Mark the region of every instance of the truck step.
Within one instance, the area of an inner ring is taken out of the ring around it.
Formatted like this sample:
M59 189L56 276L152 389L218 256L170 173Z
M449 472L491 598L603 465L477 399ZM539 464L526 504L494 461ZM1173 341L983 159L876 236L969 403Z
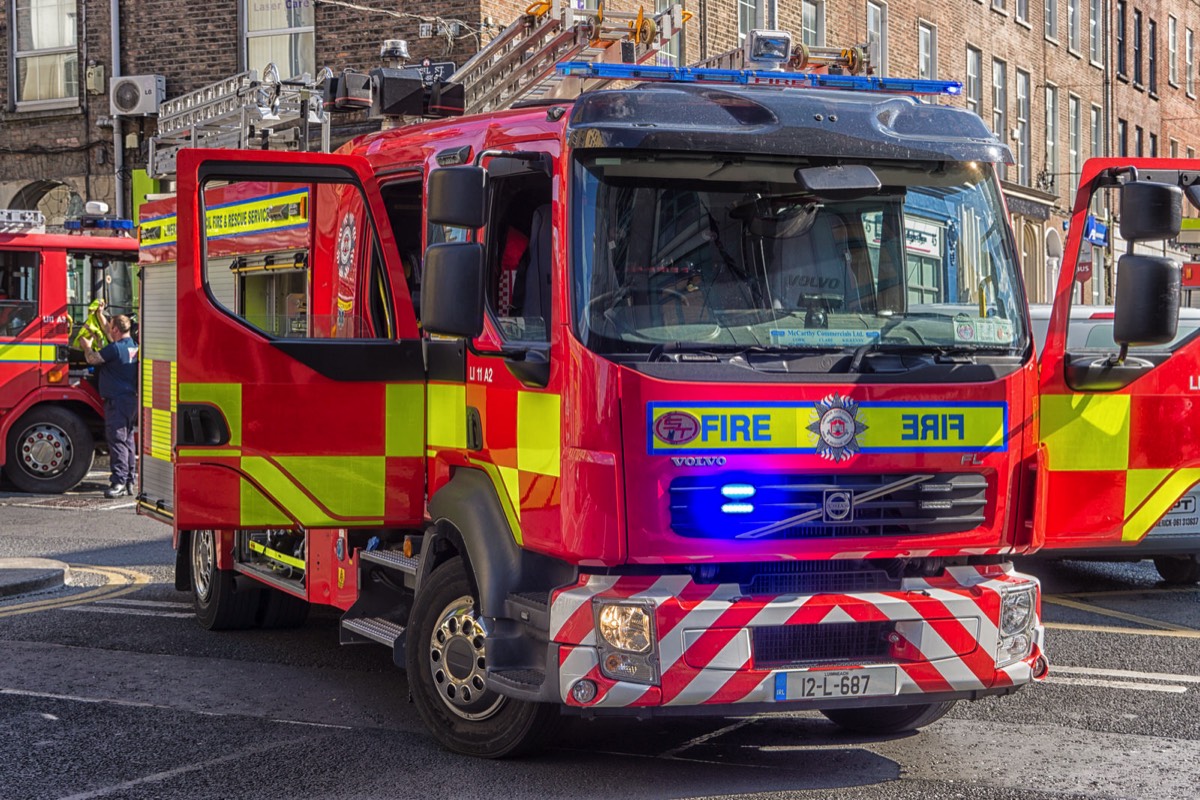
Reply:
M378 617L358 617L354 618L342 618L341 625L344 630L354 634L394 648L405 632L405 627L393 621Z
M527 668L525 669L508 669L489 671L487 678L489 683L509 689L522 694L536 693L545 684L545 674L540 670Z
M415 576L419 567L419 559L408 557L397 551L391 550L360 550L359 555L360 560L385 566Z
M508 594L505 605L505 616L529 624L540 630L546 630L549 626L549 594L545 592L520 592Z

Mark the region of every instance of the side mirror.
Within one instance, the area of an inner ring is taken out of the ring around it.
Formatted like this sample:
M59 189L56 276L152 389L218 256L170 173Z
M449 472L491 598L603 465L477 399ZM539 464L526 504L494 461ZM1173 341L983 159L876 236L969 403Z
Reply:
M421 306L421 319L423 328L433 334L474 338L482 332L484 316L483 248L478 242L442 243L432 245L426 250L422 283Z
M1114 341L1121 347L1166 344L1176 337L1181 297L1181 270L1178 264L1162 257L1126 254L1118 260L1118 273L1114 318ZM1124 210L1121 228L1124 228Z
M474 166L455 166L436 169L429 174L427 200L427 216L429 224L446 225L471 229L482 227L485 221L486 172L483 168Z
M1178 187L1166 184L1149 182L1133 182L1122 185L1120 204L1120 230L1122 238L1129 241L1173 239L1179 234L1182 224L1183 191Z

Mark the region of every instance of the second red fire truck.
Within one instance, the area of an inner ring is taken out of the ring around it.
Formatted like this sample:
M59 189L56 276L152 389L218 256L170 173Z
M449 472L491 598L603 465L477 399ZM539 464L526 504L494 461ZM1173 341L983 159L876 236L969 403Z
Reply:
M974 114L904 95L956 92L956 84L794 71L810 54L777 31L752 36L741 70L690 70L582 62L560 68L586 88L618 78L625 88L537 98L521 107L389 130L354 141L336 155L179 150L171 248L144 250L143 441L141 510L175 526L177 588L191 591L200 623L211 629L297 624L311 603L342 608L342 642L388 645L433 736L454 751L495 758L538 747L561 714L639 716L817 709L845 728L878 733L915 729L944 715L956 701L1010 693L1046 675L1037 580L1012 570L1010 556L1035 550L1066 520L1084 537L1142 534L1189 484L1177 453L1140 457L1137 443L1169 410L1139 387L1175 371L1179 357L1087 363L1062 352L1072 276L1065 273L1041 376L1034 360L1020 270L994 166L1011 156ZM1149 174L1131 162L1088 162L1076 217L1098 191L1119 194L1126 239L1168 238L1181 206L1183 163ZM1165 342L1179 277L1162 258L1126 256L1118 300L1119 342ZM385 91L473 107L472 94L386 83ZM1086 512L1071 500L1086 484L1097 502Z

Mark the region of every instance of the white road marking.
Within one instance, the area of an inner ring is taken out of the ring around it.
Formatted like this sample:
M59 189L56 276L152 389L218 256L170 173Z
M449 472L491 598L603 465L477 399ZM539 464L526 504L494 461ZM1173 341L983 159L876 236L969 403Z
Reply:
M128 503L122 503L114 505L104 506L96 510L105 511L111 511L132 508L136 506L136 502L130 502Z
M1087 675L1116 678L1126 678L1146 680L1169 681L1184 683L1195 683L1200 684L1200 676L1167 673L1147 672L1113 669L1068 666L1052 664L1051 669L1051 675L1062 673L1076 675Z
M1086 678L1054 677L1052 667L1052 674L1044 680L1048 683L1143 691L1170 693L1184 693L1188 691L1187 686L1166 684L1156 684Z
M194 616L194 612L159 611L153 610L126 608L111 608L94 605L81 605L63 608L64 611L77 612L111 614L173 618L190 618Z

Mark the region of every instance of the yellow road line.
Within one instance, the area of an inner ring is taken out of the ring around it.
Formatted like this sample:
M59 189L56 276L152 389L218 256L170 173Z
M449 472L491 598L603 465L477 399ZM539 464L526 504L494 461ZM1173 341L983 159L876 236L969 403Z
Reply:
M1083 592L1073 592L1051 595L1044 595L1044 598L1054 598L1058 597L1079 599L1128 596L1152 594L1187 593L1200 593L1200 585L1188 587L1161 587L1141 589Z
M137 571L119 568L84 565L69 565L71 572L89 573L101 576L106 580L106 584L72 596L37 600L0 608L0 618L75 606L119 597L136 591L152 582L151 576Z
M1070 608L1122 620L1128 622L1132 622L1168 631L1190 631L1194 629L1176 625L1145 617L1099 607L1091 604L1079 602L1061 597L1043 597L1044 602L1063 607Z
M1056 623L1046 622L1043 627L1050 629L1105 633L1125 635L1135 635L1173 638L1200 639L1200 630L1190 630L1186 629L1174 630L1156 630L1133 628L1124 628L1086 624L1064 623Z

